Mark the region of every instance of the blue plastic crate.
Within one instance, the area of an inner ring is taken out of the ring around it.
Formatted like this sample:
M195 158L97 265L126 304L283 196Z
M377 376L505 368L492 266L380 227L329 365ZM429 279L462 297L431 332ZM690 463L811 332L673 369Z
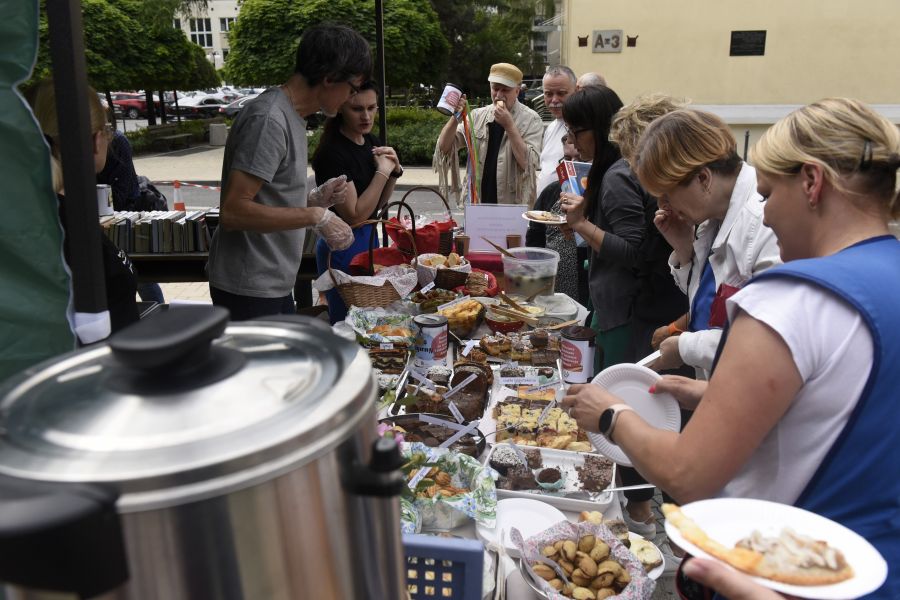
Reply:
M447 599L452 600L482 600L483 554L484 549L480 541L460 538L446 538L422 535L404 535L403 540L406 559L406 573L408 589L413 600Z

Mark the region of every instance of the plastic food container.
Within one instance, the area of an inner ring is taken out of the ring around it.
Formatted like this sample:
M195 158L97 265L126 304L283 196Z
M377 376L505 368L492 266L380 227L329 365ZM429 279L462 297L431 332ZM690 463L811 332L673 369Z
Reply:
M556 294L544 296L538 296L535 300L535 304L545 309L545 316L559 318L564 321L568 321L576 318L578 314L578 304L566 294L556 293Z
M501 254L504 270L505 292L509 295L516 295L528 297L540 292L540 295L553 295L556 275L560 255L555 251L543 248L520 247L508 250L514 257Z

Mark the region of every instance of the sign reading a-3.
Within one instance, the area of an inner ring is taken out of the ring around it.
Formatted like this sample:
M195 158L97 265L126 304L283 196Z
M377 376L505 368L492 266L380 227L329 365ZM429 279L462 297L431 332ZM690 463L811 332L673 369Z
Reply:
M592 53L618 53L622 51L624 37L623 30L594 30L592 36Z

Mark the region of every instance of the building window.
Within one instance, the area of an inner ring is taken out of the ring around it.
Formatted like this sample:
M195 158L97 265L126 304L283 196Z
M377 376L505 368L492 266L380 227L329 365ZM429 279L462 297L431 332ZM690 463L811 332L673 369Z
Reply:
M173 19L173 25L174 29L179 30L183 29L182 28L181 19L177 18Z
M190 18L190 37L191 41L205 48L213 48L211 24L211 19L207 18Z
M233 26L237 18L231 17L225 18L219 18L220 24L220 32L229 32Z
M223 61L226 60L229 54L230 50L227 48L223 48L222 53Z

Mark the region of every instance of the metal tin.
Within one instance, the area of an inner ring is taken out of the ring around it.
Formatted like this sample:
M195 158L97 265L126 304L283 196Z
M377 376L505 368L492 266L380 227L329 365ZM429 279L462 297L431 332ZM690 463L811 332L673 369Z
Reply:
M572 326L562 329L561 354L564 381L568 383L585 383L591 380L594 374L595 333L590 327L576 326Z
M446 316L434 314L425 314L414 317L414 322L418 328L415 346L415 360L417 364L425 365L442 364L446 361L448 346L448 320Z
M449 116L455 113L457 104L463 92L461 88L455 84L451 83L447 83L443 91L440 99L436 107L438 111Z

